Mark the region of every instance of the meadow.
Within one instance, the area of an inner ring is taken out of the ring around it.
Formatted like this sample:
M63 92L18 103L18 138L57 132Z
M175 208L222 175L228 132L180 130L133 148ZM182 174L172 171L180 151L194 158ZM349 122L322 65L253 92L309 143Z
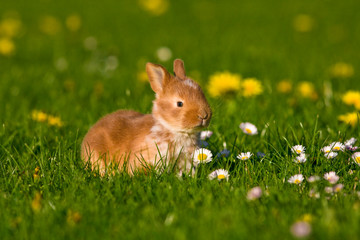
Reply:
M356 158L358 142L344 145L351 138L360 139L359 115L360 105L360 44L360 2L354 0L296 1L230 1L150 0L56 1L48 0L30 1L1 1L0 10L0 239L190 239L358 239L360 235L360 157ZM213 117L207 130L213 133L203 141L204 147L212 152L212 161L198 165L195 176L179 175L177 171L162 173L152 171L131 176L123 172L103 177L92 171L81 161L80 146L83 136L99 118L118 109L130 109L150 114L154 97L145 73L145 62L159 63L172 72L172 61L177 58L183 59L188 75L201 85L213 110ZM229 178L209 180L209 174L218 169L228 170ZM240 123L254 123L258 132L254 134L241 130ZM304 156L292 150L297 144L306 147ZM241 160L238 155L251 151L251 157ZM330 179L323 176L330 172L336 172ZM323 150L330 145L330 153ZM228 154L217 154L226 149Z

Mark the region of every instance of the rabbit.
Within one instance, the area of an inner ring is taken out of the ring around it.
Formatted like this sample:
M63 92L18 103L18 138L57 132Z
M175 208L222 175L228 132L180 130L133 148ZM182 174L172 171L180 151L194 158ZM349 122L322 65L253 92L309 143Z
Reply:
M209 125L212 115L212 111L208 102L198 83L186 76L183 61L177 58L174 62L174 77L163 66L151 63L146 63L146 70L152 90L156 93L151 114L144 114L129 110L119 110L103 117L88 131L83 140L81 147L81 155L83 160L90 163L93 170L98 169L100 173L104 174L110 163L116 163L119 169L131 173L135 170L146 170L144 165L156 166L159 161L164 159L168 161L176 159L179 171L191 170L192 155L199 146L199 134L201 130Z

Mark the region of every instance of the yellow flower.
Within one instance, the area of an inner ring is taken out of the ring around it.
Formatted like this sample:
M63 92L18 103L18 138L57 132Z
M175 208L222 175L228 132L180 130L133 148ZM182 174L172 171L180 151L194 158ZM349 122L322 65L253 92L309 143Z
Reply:
M81 26L81 19L79 15L74 14L69 16L66 19L66 25L67 27L70 31L75 32L79 30Z
M290 93L292 89L292 85L290 81L288 80L284 80L280 81L277 85L277 91L281 93Z
M343 62L339 62L330 67L330 72L333 77L344 78L352 77L354 74L354 69L352 65Z
M304 14L298 14L294 19L294 23L293 21L294 27L294 29L299 32L308 32L312 30L313 29L314 21L312 17L308 15Z
M39 122L44 122L48 119L48 115L45 113L41 111L35 110L33 110L31 114L32 119Z
M216 97L230 93L236 92L240 90L240 86L241 76L237 74L235 74L228 72L219 72L221 73L216 73L209 78L208 90L210 95L214 97Z
M0 54L4 55L5 56L10 56L15 50L15 45L11 39L7 38L1 38L0 41Z
M353 127L357 126L358 124L359 126L359 117L360 119L359 113L355 112L351 112L353 113L349 113L342 115L338 116L338 120L350 125Z
M250 97L258 95L262 93L263 92L263 88L261 82L258 80L254 78L247 78L243 80L241 84L242 91L242 95L245 97Z
M80 213L76 211L68 210L67 213L67 223L70 225L74 225L80 222L82 217Z
M33 175L34 181L35 181L39 180L40 176L39 177L40 168L38 167L36 167Z
M137 79L141 82L147 82L148 80L148 76L146 71L140 71L142 72L138 72L137 75Z
M169 5L169 1L167 0L139 0L139 5L146 11L154 15L158 16L164 14L168 9Z
M21 26L21 21L17 19L13 18L6 18L0 22L0 35L7 36L5 37L11 38L15 36L19 33Z
M309 98L315 100L319 97L318 96L315 90L314 86L311 82L303 81L304 82L300 82L297 89L301 96L305 98Z
M42 18L40 22L40 30L44 33L50 35L56 35L59 31L60 33L61 28L61 24L58 20L58 19L52 16L46 16Z
M39 212L41 208L41 203L42 197L40 193L38 191L35 195L35 196L31 203L31 206L34 212Z
M59 117L51 116L49 114L48 119L48 124L52 126L62 127L63 125L63 123Z
M345 104L349 105L353 105L357 108L355 109L360 109L360 91L352 91L350 90L343 95L342 100Z

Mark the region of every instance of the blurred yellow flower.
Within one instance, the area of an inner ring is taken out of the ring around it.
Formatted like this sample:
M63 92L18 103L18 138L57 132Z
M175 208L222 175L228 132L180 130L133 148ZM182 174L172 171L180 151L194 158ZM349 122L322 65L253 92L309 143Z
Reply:
M338 62L330 67L330 72L333 77L344 78L348 78L353 76L354 74L354 70L353 65L342 62Z
M342 115L338 116L338 120L350 125L353 127L358 126L359 124L359 120L360 116L358 112L351 112L353 113L349 113Z
M308 15L304 14L300 14L296 16L295 16L293 24L294 24L294 29L299 32L308 32L312 30L313 29L314 21L312 17Z
M41 111L35 110L33 110L31 114L32 119L35 121L41 122L45 122L47 120L48 116L47 114Z
M292 89L292 83L288 80L284 80L280 81L277 85L277 91L281 93L290 93Z
M38 191L35 195L35 196L31 203L31 208L32 208L34 212L39 212L41 208L41 203L42 197L40 193Z
M70 31L75 32L79 30L81 26L82 22L81 23L81 19L79 15L74 14L69 16L66 19L66 26Z
M355 109L360 109L360 91L354 91L350 90L343 95L342 100L345 104L349 105L353 105L357 108Z
M258 95L262 93L263 92L263 88L262 83L258 80L254 78L245 78L241 83L242 95L245 97L250 97Z
M6 56L10 56L15 50L15 45L11 39L7 38L1 38L0 41L0 54Z
M313 216L311 214L307 213L308 214L305 214L298 220L303 221L310 223L313 221Z
M62 127L64 125L60 118L55 116L49 115L41 111L37 110L33 110L31 114L32 119L35 121L42 122L46 122L46 120L48 124L52 126Z
M71 225L74 225L80 222L82 217L80 213L76 211L68 210L67 213L67 223Z
M301 96L305 98L309 98L313 100L315 100L319 97L318 96L315 90L314 86L311 82L303 81L304 82L300 82L297 88L298 91Z
M147 82L148 80L148 76L146 71L141 71L137 73L137 79L141 82Z
M167 0L139 0L139 5L146 11L154 15L158 16L164 14L168 9L169 5L169 1Z
M236 92L240 90L241 75L235 74L228 72L219 72L221 73L216 73L209 78L208 90L210 95L213 97L218 97L218 96Z
M63 125L63 123L59 117L57 117L49 115L48 118L48 124L52 126L62 127Z
M13 18L6 18L0 22L0 34L9 38L15 37L19 32L21 28L21 24L22 24L20 20Z
M40 176L39 177L40 168L38 167L36 167L33 175L34 181L35 181L39 180Z
M50 35L56 35L61 29L61 24L58 19L52 16L44 16L40 21L40 30L44 33Z

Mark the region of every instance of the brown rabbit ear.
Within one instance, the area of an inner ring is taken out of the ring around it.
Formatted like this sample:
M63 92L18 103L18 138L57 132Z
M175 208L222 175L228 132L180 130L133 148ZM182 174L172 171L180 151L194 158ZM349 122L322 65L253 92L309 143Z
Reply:
M179 59L175 59L177 60L174 60L174 72L176 76L182 80L185 80L186 78L185 70L183 61Z
M155 93L161 93L165 85L169 80L170 79L170 75L165 68L160 65L155 64L151 63L147 63L146 65L146 69L149 79L151 87Z

